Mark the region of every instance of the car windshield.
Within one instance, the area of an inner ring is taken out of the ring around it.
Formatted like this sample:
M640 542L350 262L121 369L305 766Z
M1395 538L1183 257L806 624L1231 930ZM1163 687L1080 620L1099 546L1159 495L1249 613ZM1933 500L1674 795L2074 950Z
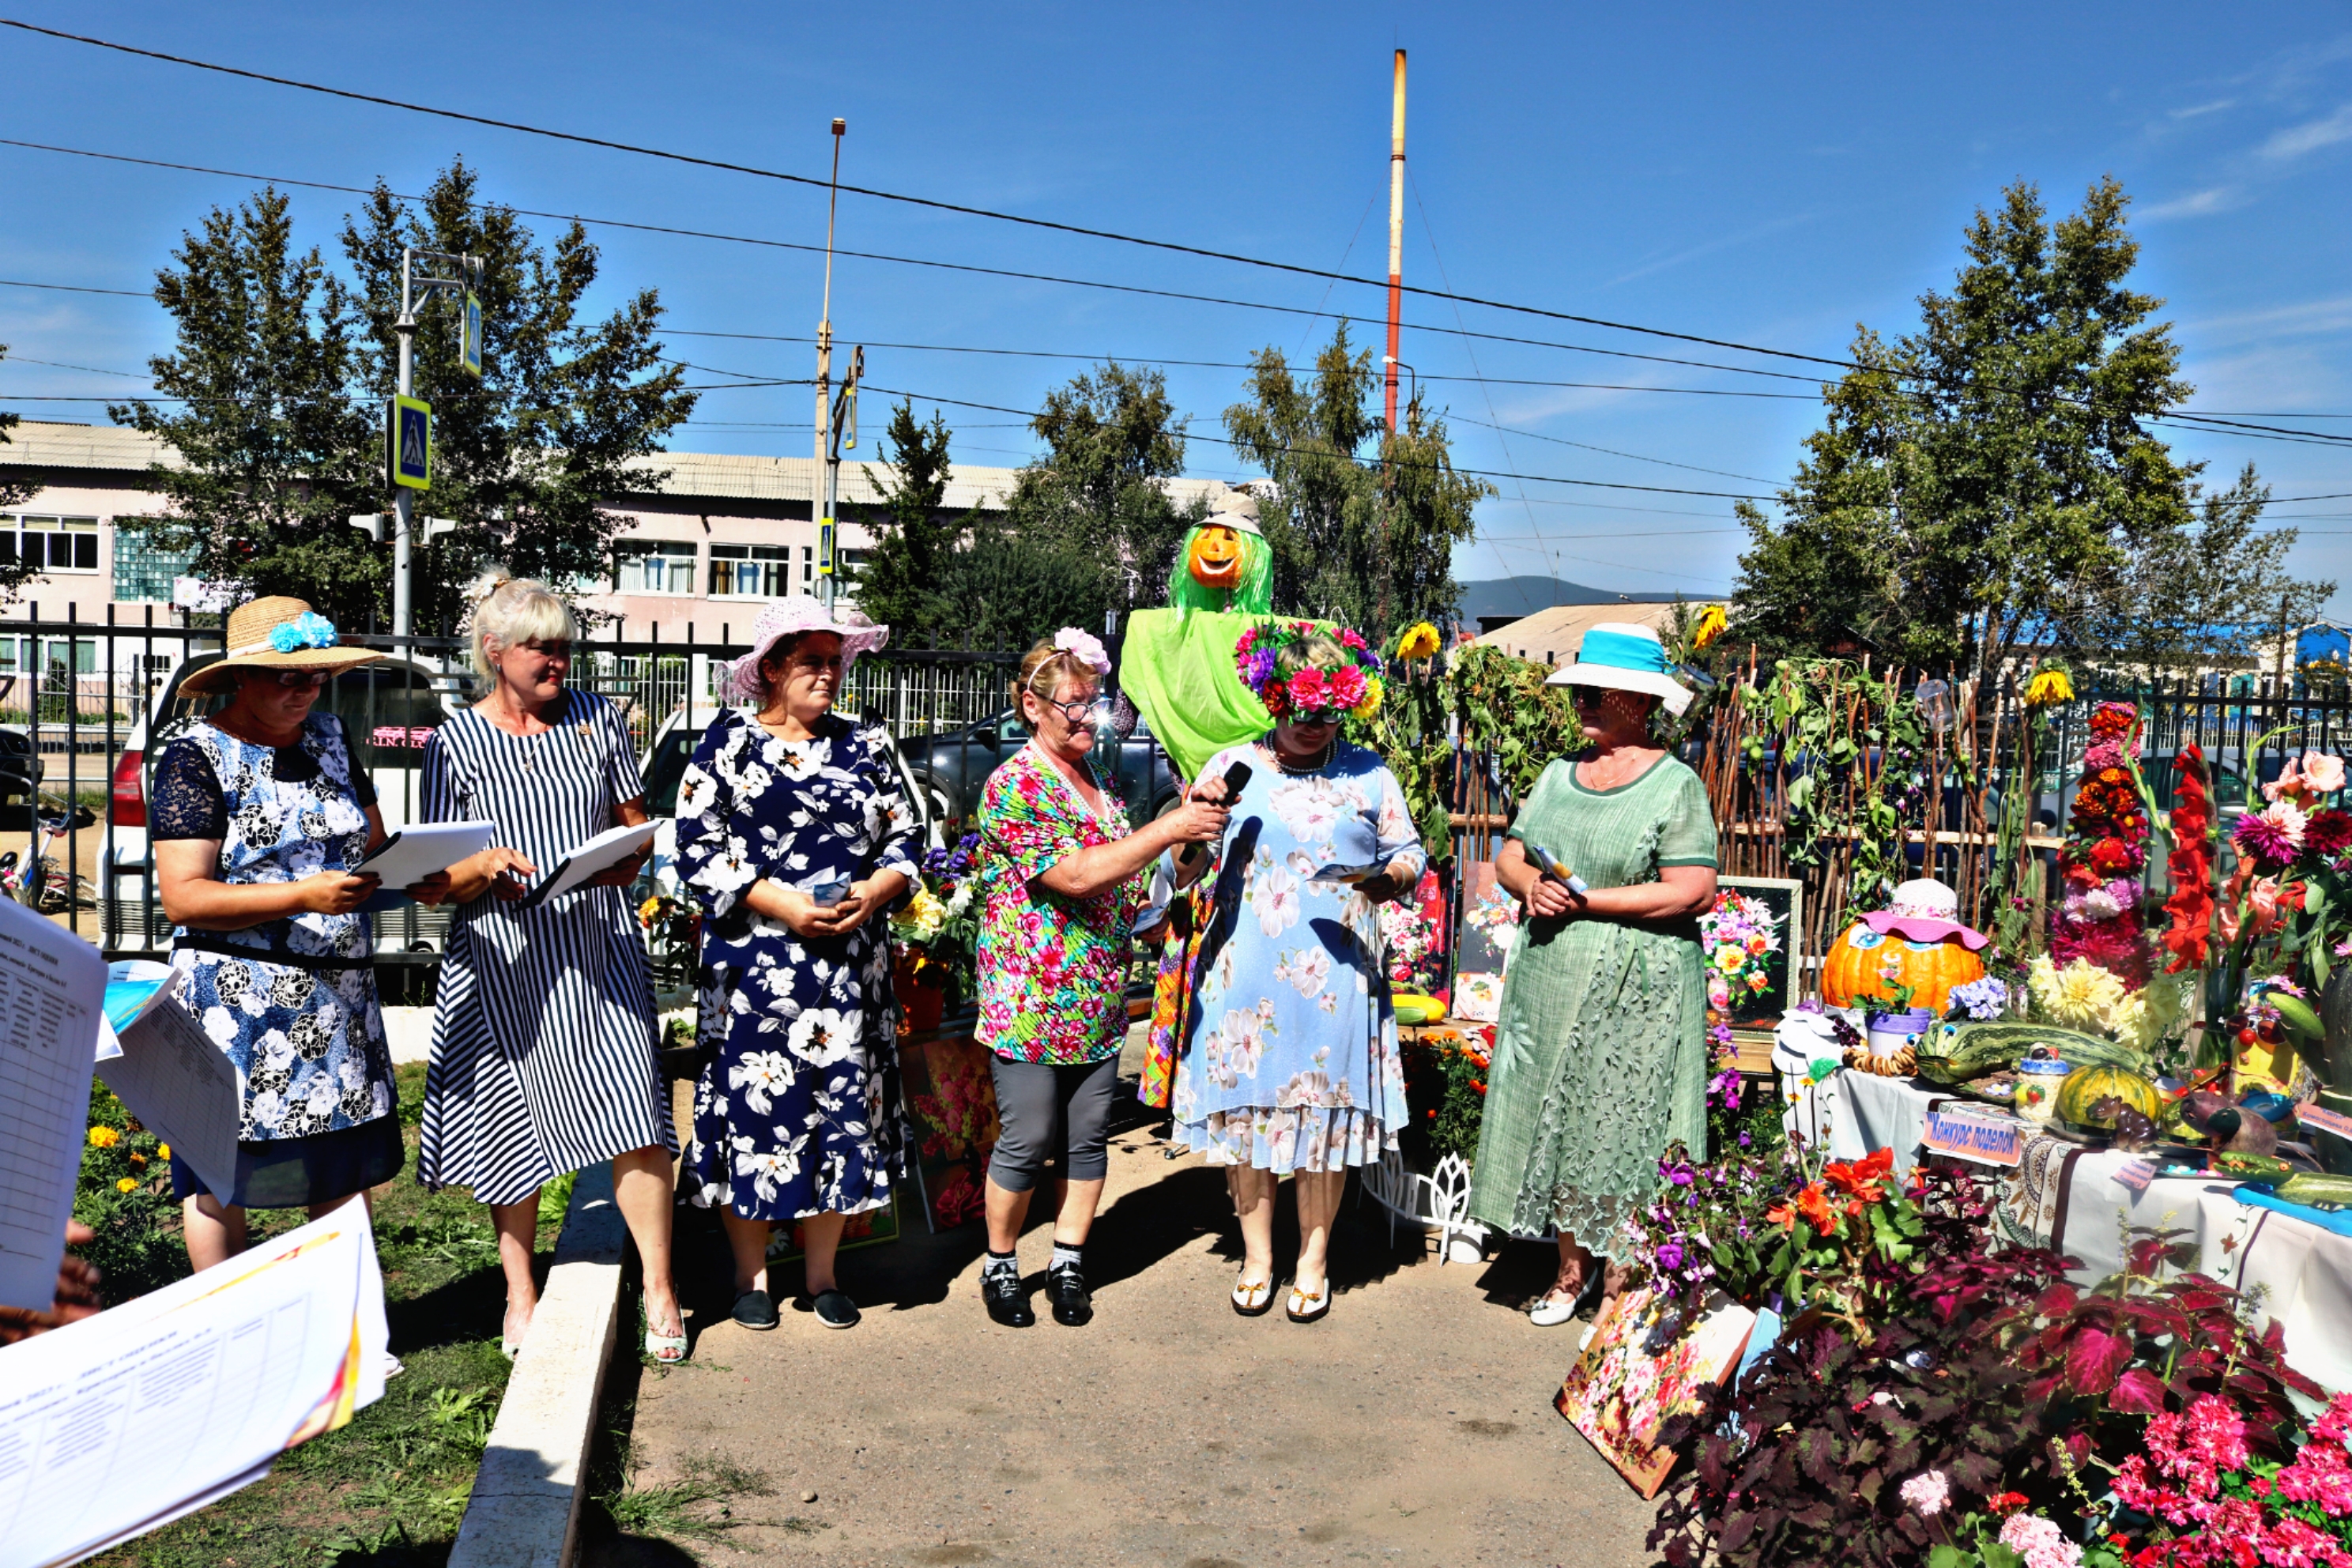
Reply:
M646 811L654 817L674 816L682 776L701 738L701 730L679 727L661 735L646 764L643 776Z

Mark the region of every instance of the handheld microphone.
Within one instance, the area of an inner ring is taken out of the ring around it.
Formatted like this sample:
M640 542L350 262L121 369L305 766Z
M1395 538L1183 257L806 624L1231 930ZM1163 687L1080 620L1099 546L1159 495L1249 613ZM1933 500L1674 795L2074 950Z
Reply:
M1225 804L1229 806L1234 804L1251 778L1253 772L1251 764L1244 761L1237 761L1230 765L1223 778L1226 792Z

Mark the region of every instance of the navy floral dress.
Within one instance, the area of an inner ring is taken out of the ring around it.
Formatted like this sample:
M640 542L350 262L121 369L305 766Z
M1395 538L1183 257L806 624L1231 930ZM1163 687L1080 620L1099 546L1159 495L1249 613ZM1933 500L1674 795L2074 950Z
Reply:
M373 969L372 919L362 911L336 916L305 912L236 931L175 929L173 963L190 975L181 999L235 1067L242 1094L239 1192L223 1200L264 1207L321 1202L388 1179L402 1164L394 1078ZM374 794L365 773L353 766L340 720L313 713L295 745L279 748L247 742L208 722L200 722L166 746L157 763L151 817L155 840L204 839L220 843L216 876L232 887L280 883L354 867L366 853ZM184 1190L194 1178L174 1159L174 1178Z
M730 710L709 726L680 783L677 837L679 880L705 913L698 983L698 1038L706 1062L695 1091L688 1198L699 1207L724 1206L744 1218L784 1222L824 1213L854 1214L887 1205L899 1150L901 1116L886 911L878 910L846 937L804 939L743 905L743 893L760 879L805 892L842 878L859 881L885 869L917 877L915 827L889 760L887 735L829 713L810 741L786 742L772 735L746 710Z

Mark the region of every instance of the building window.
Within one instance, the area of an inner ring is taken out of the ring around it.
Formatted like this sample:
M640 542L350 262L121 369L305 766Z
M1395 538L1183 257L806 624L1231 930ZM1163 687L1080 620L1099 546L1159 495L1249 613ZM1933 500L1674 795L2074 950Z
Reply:
M689 542L646 541L623 542L615 546L614 592L625 594L692 595L696 563L695 546Z
M171 603L173 579L189 574L195 558L194 550L168 551L152 545L149 535L118 526L114 537L112 555L113 598L120 602Z
M789 547L714 544L710 546L709 595L713 596L744 596L780 597L789 594Z
M98 519L91 518L22 515L12 518L0 518L0 564L22 563L35 573L98 572L99 564Z
M862 573L870 552L866 550L836 548L835 574L845 586L855 583Z
M802 549L802 581L803 589L812 591L815 569L814 546L804 545Z

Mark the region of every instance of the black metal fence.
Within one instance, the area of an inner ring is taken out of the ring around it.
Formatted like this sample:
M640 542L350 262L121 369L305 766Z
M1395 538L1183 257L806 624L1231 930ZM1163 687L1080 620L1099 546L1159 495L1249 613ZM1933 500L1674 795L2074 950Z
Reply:
M110 605L94 620L70 604L62 618L28 601L0 614L0 875L11 894L99 944L110 957L158 954L169 946L171 924L158 903L145 811L157 750L179 729L221 703L180 692L184 677L222 652L223 628L150 607L131 616ZM892 649L857 661L839 706L877 718L906 742L916 784L931 812L958 813L1006 748L1007 678L1019 655L996 649ZM481 693L464 639L444 635L394 636L373 630L344 640L387 654L386 660L339 675L319 704L342 720L358 763L369 771L388 828L418 819L422 751L434 728ZM576 647L570 682L617 702L636 744L657 816L674 808L677 781L701 731L726 703L724 668L746 645L663 636L657 626L636 637L619 621L601 627ZM390 993L404 988L398 971L434 963L446 929L446 912L408 906L378 918L378 940Z

